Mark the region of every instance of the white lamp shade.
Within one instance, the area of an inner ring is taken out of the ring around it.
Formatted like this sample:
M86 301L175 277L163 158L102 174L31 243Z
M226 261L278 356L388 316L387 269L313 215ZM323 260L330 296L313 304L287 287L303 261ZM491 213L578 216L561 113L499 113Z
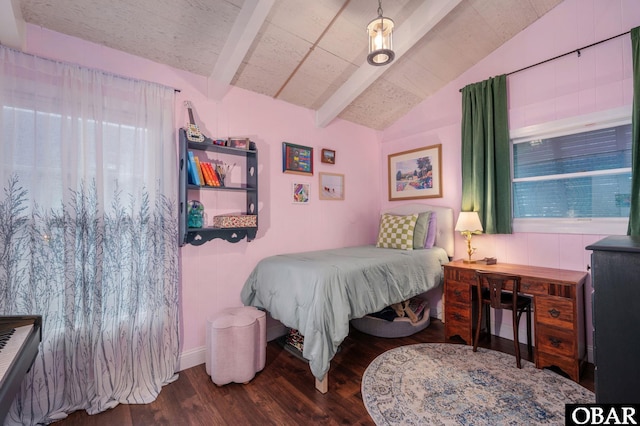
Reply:
M455 228L456 231L467 231L477 233L484 231L479 217L478 212L460 212Z

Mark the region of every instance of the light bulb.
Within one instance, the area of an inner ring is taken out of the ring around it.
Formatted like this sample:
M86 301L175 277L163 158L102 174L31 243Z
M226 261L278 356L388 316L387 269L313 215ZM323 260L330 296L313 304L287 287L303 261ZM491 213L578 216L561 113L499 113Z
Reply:
M381 27L377 32L376 30L376 35L374 39L375 50L378 50L383 48L383 33Z

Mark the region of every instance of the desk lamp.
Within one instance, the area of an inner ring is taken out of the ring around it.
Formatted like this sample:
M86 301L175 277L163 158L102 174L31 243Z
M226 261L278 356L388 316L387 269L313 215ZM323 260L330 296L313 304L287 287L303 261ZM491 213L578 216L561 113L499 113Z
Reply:
M476 248L471 247L472 234L482 234L483 228L479 216L477 212L460 212L455 228L455 230L460 232L467 242L467 246L468 260L464 259L464 263L476 263L476 261L471 259L472 254L475 252Z

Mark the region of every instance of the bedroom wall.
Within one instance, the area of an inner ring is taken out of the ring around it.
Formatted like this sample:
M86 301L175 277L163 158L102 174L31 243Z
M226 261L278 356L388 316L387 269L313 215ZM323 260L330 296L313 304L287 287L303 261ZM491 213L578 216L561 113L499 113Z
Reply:
M439 143L443 144L443 183L444 197L430 202L453 207L458 212L460 208L461 175L460 170L461 130L461 96L458 90L466 85L519 69L625 32L640 24L640 2L633 0L566 0L551 11L468 71L410 112L383 132L381 155L383 182L387 179L387 156L396 152ZM509 126L513 129L554 120L630 105L632 101L632 72L630 35L626 35L582 51L580 58L575 54L508 76ZM590 262L590 252L583 249L589 244L600 239L604 235L590 235L535 233L515 233L511 235L477 236L473 241L478 250L476 257L495 256L500 262L551 267L585 271ZM585 291L589 356L592 361L591 304L591 282L589 277ZM466 257L464 239L456 235L456 258ZM381 194L383 209L391 205L384 190ZM500 328L504 337L511 337L509 325Z
M372 243L375 239L380 201L380 133L339 119L322 129L315 126L315 115L312 111L233 87L222 101L209 100L205 95L207 87L205 78L28 24L26 52L53 59L70 62L124 76L155 82L179 89L176 102L176 129L185 125L189 118L182 102L189 99L193 105L196 122L208 137L249 136L256 144L259 151L259 231L255 240L232 243L216 239L201 246L185 246L180 250L182 269L181 282L182 328L181 369L204 363L205 326L207 318L225 308L241 306L240 292L246 278L260 258L280 253L339 247ZM282 141L314 147L314 176L310 177L282 173ZM318 171L345 174L345 201L318 200ZM203 200L210 220L215 212L212 208L215 203L229 203L223 213L242 210L244 202L225 193L210 192ZM291 199L291 187L294 182L311 183L311 202L307 205L293 205ZM336 165L321 164L319 158L321 148L336 150Z

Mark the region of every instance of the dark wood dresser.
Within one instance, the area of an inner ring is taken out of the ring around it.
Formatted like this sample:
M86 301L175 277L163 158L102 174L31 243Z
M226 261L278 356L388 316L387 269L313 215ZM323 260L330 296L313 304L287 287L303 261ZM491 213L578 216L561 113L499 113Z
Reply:
M592 251L591 260L593 289L592 300L594 336L594 356L595 372L594 383L597 403L640 403L640 237L620 236L609 236L585 248Z
M458 335L468 344L473 344L472 338L476 322L476 309L473 300L476 270L521 275L521 292L533 296L535 347L534 354L536 367L541 368L555 366L561 369L574 381L579 381L582 369L587 362L584 307L584 284L587 276L587 272L500 263L492 265L470 264L458 260L445 265L444 297L445 339Z

